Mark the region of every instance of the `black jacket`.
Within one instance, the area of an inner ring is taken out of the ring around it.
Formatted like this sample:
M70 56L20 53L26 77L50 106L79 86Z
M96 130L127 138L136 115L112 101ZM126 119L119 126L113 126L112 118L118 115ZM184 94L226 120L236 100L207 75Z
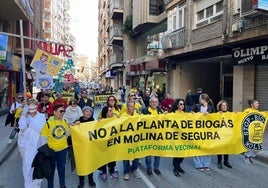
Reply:
M210 113L214 113L215 112L215 108L210 104L208 104L207 112ZM201 104L196 104L193 109L194 112L200 112L201 106Z
M148 109L150 107L146 107L146 108L142 110L142 114L148 115L146 114L151 114ZM158 114L162 114L163 113L160 107L157 107L157 112Z
M38 152L35 157L33 161L32 166L34 168L33 175L33 179L37 179L48 178L52 176L53 175L53 171L51 165L51 160L54 156L54 152L53 150L49 148L47 144L46 144L38 148Z

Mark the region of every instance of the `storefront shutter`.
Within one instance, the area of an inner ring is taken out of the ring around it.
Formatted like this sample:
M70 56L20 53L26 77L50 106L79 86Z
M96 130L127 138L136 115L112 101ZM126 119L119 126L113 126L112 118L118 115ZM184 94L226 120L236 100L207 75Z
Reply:
M259 101L260 105L260 110L268 110L268 65L258 65L256 71L256 99Z

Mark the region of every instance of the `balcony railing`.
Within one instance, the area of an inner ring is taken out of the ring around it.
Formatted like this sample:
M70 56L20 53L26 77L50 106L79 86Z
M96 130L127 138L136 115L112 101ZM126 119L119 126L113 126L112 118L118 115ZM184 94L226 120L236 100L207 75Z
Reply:
M120 63L122 63L122 59L123 61L122 56L123 55L114 54L110 56L110 58L111 64Z
M185 47L186 43L186 39L187 35L185 27L171 33L164 35L161 40L164 51L166 49L175 49Z

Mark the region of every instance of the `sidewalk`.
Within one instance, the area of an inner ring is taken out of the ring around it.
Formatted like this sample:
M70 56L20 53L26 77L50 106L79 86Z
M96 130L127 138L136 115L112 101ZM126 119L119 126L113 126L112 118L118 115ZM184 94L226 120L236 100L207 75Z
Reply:
M11 144L8 144L9 138L9 136L13 128L13 127L8 126L4 126L4 125L6 118L7 114L0 116L0 166L9 156L12 152L17 146L17 134L16 136Z
M4 126L5 118L6 120L6 115L2 115L1 117L0 115L0 166L8 157L17 146L17 135L11 144L8 144L9 136L13 128L9 126ZM267 127L264 134L263 149L263 151L259 152L257 155L256 159L258 159L268 164L268 127ZM95 113L94 116L96 115L97 118L97 116Z

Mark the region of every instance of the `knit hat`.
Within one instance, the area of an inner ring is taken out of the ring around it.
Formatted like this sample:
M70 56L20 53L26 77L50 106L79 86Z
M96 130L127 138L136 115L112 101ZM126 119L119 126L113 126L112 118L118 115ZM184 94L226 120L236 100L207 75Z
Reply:
M92 108L88 106L84 106L82 109L83 112L87 110L90 110L93 114L93 109Z

